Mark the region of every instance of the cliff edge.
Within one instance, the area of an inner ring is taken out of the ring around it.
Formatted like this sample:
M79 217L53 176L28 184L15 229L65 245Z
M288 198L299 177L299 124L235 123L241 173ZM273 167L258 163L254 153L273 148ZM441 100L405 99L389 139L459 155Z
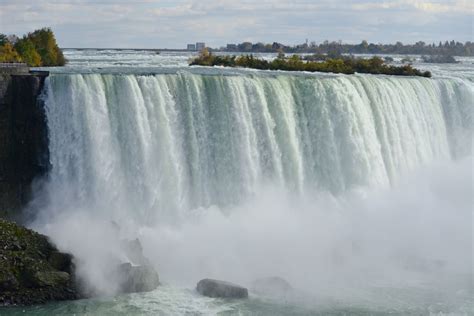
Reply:
M31 71L25 64L0 64L0 218L6 218L16 220L21 220L21 210L28 202L31 197L33 180L46 174L49 168L48 133L44 105L40 97L45 80L50 73L43 71Z

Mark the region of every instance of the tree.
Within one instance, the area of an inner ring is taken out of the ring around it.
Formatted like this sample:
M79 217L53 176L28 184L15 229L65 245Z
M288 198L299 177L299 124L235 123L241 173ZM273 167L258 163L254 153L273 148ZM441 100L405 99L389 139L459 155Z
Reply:
M6 42L4 45L0 46L0 62L21 62L22 60L20 56L10 43Z
M6 35L1 33L0 34L0 46L2 46L8 42L8 39Z
M22 39L18 40L14 47L18 53L22 56L23 61L27 63L28 65L33 67L37 67L42 65L42 60L33 43L28 37L23 37Z
M66 61L61 50L59 48L56 42L54 34L50 28L42 28L44 29L37 30L32 33L29 33L27 37L31 40L40 56L41 56L43 66L63 66Z

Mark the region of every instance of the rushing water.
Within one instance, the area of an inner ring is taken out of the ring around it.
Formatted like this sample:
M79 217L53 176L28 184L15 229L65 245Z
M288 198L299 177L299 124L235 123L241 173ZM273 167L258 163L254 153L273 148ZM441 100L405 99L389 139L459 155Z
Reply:
M92 203L99 206L115 204L121 205L113 210L138 209L132 213L120 214L144 222L181 219L187 210L214 205L222 206L236 204L257 193L263 184L270 183L304 195L316 189L339 193L358 186L384 186L392 182L398 174L437 159L462 154L465 149L459 141L466 137L466 129L470 123L470 100L473 87L457 81L365 76L323 78L283 76L203 75L181 73L174 75L52 75L47 84L47 113L49 125L52 170L51 181L54 188L71 189L71 199L79 203Z
M323 75L184 67L189 54L155 54L151 52L69 51L70 66L55 71L48 79L44 93L48 118L52 170L33 207L40 213L33 226L52 236L60 248L76 254L79 274L96 291L105 295L100 298L27 309L32 314L241 314L279 315L302 314L386 314L469 313L472 309L472 156L474 73L471 59L454 66L433 65L430 69L435 75L434 79L363 75ZM110 221L120 226L120 238L140 238L146 254L159 272L164 285L152 293L113 296L114 281L102 277L110 256L122 256ZM293 284L295 291L284 297L267 297L251 293L250 300L234 301L202 298L192 288L201 277L217 277L248 285L254 278L280 275Z

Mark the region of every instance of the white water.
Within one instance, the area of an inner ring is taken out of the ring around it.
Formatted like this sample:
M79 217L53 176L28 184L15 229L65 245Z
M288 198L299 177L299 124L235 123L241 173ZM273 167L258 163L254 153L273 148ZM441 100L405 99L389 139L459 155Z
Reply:
M78 271L96 291L111 294L115 288L114 282L104 278L109 256L123 257L110 221L118 222L123 237L140 237L147 255L158 269L163 282L191 288L202 277L217 277L247 284L254 278L280 274L304 292L305 303L341 301L369 306L368 310L413 308L411 303L385 297L383 303L369 290L373 288L443 288L439 300L458 311L473 288L465 279L472 266L472 118L474 87L471 80L463 78L407 78L365 75L347 76L324 76L245 72L236 74L218 70L207 74L180 71L176 73L153 75L123 74L54 74L47 80L46 98L52 168L45 190L35 203L42 209L35 226L51 236L61 248L72 252L79 258ZM418 299L412 305L425 310ZM200 300L196 308L201 311L205 308Z
M326 78L242 76L207 76L182 73L177 75L138 76L134 75L54 75L48 81L47 115L50 128L51 171L51 186L56 190L65 189L74 203L113 210L109 218L124 217L143 223L181 220L188 210L213 205L224 206L237 203L257 193L262 186L269 183L303 195L318 189L337 193L363 186L385 186L394 181L399 174L434 160L467 153L469 142L458 143L470 135L472 85L452 80L407 79L369 76Z

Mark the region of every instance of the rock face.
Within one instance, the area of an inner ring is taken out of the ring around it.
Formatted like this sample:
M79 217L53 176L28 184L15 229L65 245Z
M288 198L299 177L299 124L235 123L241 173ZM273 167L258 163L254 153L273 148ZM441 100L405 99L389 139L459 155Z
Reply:
M46 117L43 104L40 97L48 72L39 72L29 73L27 67L4 67L0 65L0 218L21 219L20 211L30 199L31 186L34 179L45 175L49 168L49 154Z
M283 296L287 296L293 289L289 282L282 278L278 277L268 277L264 278L258 279L252 282L251 289L254 292L258 294L270 296L276 296L280 297Z
M151 291L157 288L159 284L159 277L157 273L154 268L148 265L140 266L133 266L129 263L123 263L118 268L118 273L120 280L120 292L125 293L144 292Z
M241 286L229 282L218 280L208 279L204 279L199 281L197 285L197 291L202 295L210 297L219 298L248 298L248 290Z
M37 271L33 276L32 281L34 285L38 287L57 286L67 285L67 284L71 279L69 273L61 271Z
M79 293L73 275L74 268L70 255L59 252L49 241L47 237L13 223L0 219L0 305L23 305L38 304L54 300L67 300L79 298Z

